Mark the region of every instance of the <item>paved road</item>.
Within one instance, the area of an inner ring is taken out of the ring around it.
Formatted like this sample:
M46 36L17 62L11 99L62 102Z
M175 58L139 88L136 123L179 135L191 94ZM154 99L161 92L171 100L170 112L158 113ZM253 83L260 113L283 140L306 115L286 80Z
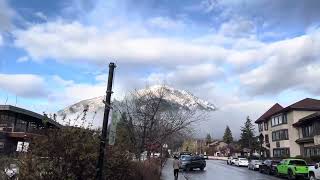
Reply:
M162 180L175 180L174 177L173 168L172 163L173 165L173 159L167 159L167 160L162 170L161 179ZM178 180L184 180L186 179L180 171Z
M213 160L207 160L207 166L204 171L194 170L195 171L185 172L180 172L180 176L182 175L188 180L279 180L281 179L275 177L259 173L258 171L253 171L249 170L245 167L239 167L227 165L225 161ZM173 174L172 176L168 176L163 178L163 180L172 180ZM165 168L164 171L166 171Z

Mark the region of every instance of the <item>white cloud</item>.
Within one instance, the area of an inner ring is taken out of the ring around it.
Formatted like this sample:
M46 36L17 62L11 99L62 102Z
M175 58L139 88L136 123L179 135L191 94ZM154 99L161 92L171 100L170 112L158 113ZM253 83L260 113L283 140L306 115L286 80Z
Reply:
M255 95L280 93L285 90L295 88L308 92L310 92L311 88L303 88L310 84L315 83L314 79L317 77L320 59L320 29L317 30L302 36L291 39L285 40L270 44L263 49L258 50L248 53L246 57L242 60L259 61L263 64L247 72L240 75L240 81L245 89L249 91L250 93ZM240 63L246 62L244 61Z
M3 44L3 38L1 34L0 35L0 46L4 45Z
M23 57L19 57L17 60L18 63L26 62L29 61L29 57L27 56L21 56Z
M160 84L163 83L180 87L190 87L195 86L209 82L215 79L215 80L221 77L224 73L223 69L216 66L212 64L197 64L199 65L187 66L179 66L175 69L169 72L156 73L152 73L147 77L146 81L150 83Z
M74 83L74 81L70 80L66 80L57 75L53 75L52 78L54 82L58 85L65 86L73 85Z
M83 100L105 95L107 83L106 84L107 78L107 74L99 74L94 78L98 81L92 83L80 82L76 82L72 80L67 80L57 75L52 76L50 80L52 79L54 91L52 91L48 97L48 100L53 104L60 109ZM119 76L115 75L115 80L113 84L113 91L112 98L115 98L119 100L123 99L124 95L132 91L136 88L140 88L143 87L144 83L141 79L134 77L130 77L121 75Z
M194 64L203 61L218 61L224 59L227 53L225 49L218 46L195 43L194 42L171 38L143 36L135 36L130 32L116 31L118 32L103 32L99 31L94 27L86 27L79 23L75 22L68 24L58 21L33 26L26 30L20 30L13 32L16 38L15 45L26 50L33 59L39 60L47 58L53 58L63 62L68 61L83 60L89 62L98 64L105 63L105 58L117 59L120 63L139 64L153 64L174 66L178 64Z
M36 16L42 20L47 21L48 19L46 15L42 12L36 12L35 15Z
M246 37L255 36L256 32L256 28L254 23L252 21L242 18L233 18L229 21L224 23L220 26L219 33L222 34L226 36L235 37Z
M149 19L148 22L149 25L162 29L171 30L175 30L184 28L186 25L182 22L184 21L178 20L174 20L168 17L156 17Z
M45 82L43 78L39 76L30 74L0 74L0 89L11 94L12 94L23 97L30 98L35 98L44 97L49 93L46 89L46 87Z
M62 106L59 108L64 108L64 107L80 101L82 100L91 98L104 95L105 89L106 88L104 84L99 83L99 84L76 83L71 83L73 84L68 84L64 86L62 86L61 90L60 88L56 91L51 93L49 96L49 101L60 104Z
M10 7L9 6L6 0L0 0L0 10L1 8L0 15L0 31L9 31L13 26L12 19L16 16L16 12Z

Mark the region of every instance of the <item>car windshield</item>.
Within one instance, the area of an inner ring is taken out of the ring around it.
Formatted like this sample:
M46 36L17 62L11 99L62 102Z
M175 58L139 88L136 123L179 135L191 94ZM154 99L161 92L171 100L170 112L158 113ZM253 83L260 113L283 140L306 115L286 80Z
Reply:
M290 160L289 164L291 165L302 166L306 166L307 165L305 161L301 160Z
M248 159L244 158L239 158L239 161L246 161Z
M186 156L182 156L181 159L182 160L184 161L191 160L192 157L190 156L184 155Z

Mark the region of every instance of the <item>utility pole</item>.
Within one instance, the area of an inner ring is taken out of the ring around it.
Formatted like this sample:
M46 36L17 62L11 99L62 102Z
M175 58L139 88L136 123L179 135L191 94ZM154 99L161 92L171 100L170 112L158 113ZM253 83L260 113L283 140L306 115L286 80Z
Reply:
M113 80L114 70L116 67L116 66L112 61L109 65L109 71L107 89L106 94L106 98L105 105L103 122L101 139L100 142L99 157L97 166L96 179L97 180L102 180L103 178L103 171L104 157L106 149L106 140L107 132L108 120L111 107L111 101L112 87ZM107 163L107 158L106 161Z

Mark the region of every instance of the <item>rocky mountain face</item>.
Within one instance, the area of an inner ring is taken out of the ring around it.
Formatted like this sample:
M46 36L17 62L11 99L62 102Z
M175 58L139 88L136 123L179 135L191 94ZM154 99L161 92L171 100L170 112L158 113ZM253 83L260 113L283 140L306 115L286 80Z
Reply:
M79 102L69 106L57 112L57 119L59 123L81 126L86 126L91 125L94 127L101 127L103 118L104 106L103 100L104 101L106 96L100 96L91 99L83 100ZM164 99L169 103L188 109L194 109L206 111L213 111L217 108L212 104L204 100L200 99L189 92L182 90L175 89L171 87L165 86L156 85L143 89L136 91L142 95L146 93L157 93L161 89L165 94ZM84 121L83 119L87 119Z

